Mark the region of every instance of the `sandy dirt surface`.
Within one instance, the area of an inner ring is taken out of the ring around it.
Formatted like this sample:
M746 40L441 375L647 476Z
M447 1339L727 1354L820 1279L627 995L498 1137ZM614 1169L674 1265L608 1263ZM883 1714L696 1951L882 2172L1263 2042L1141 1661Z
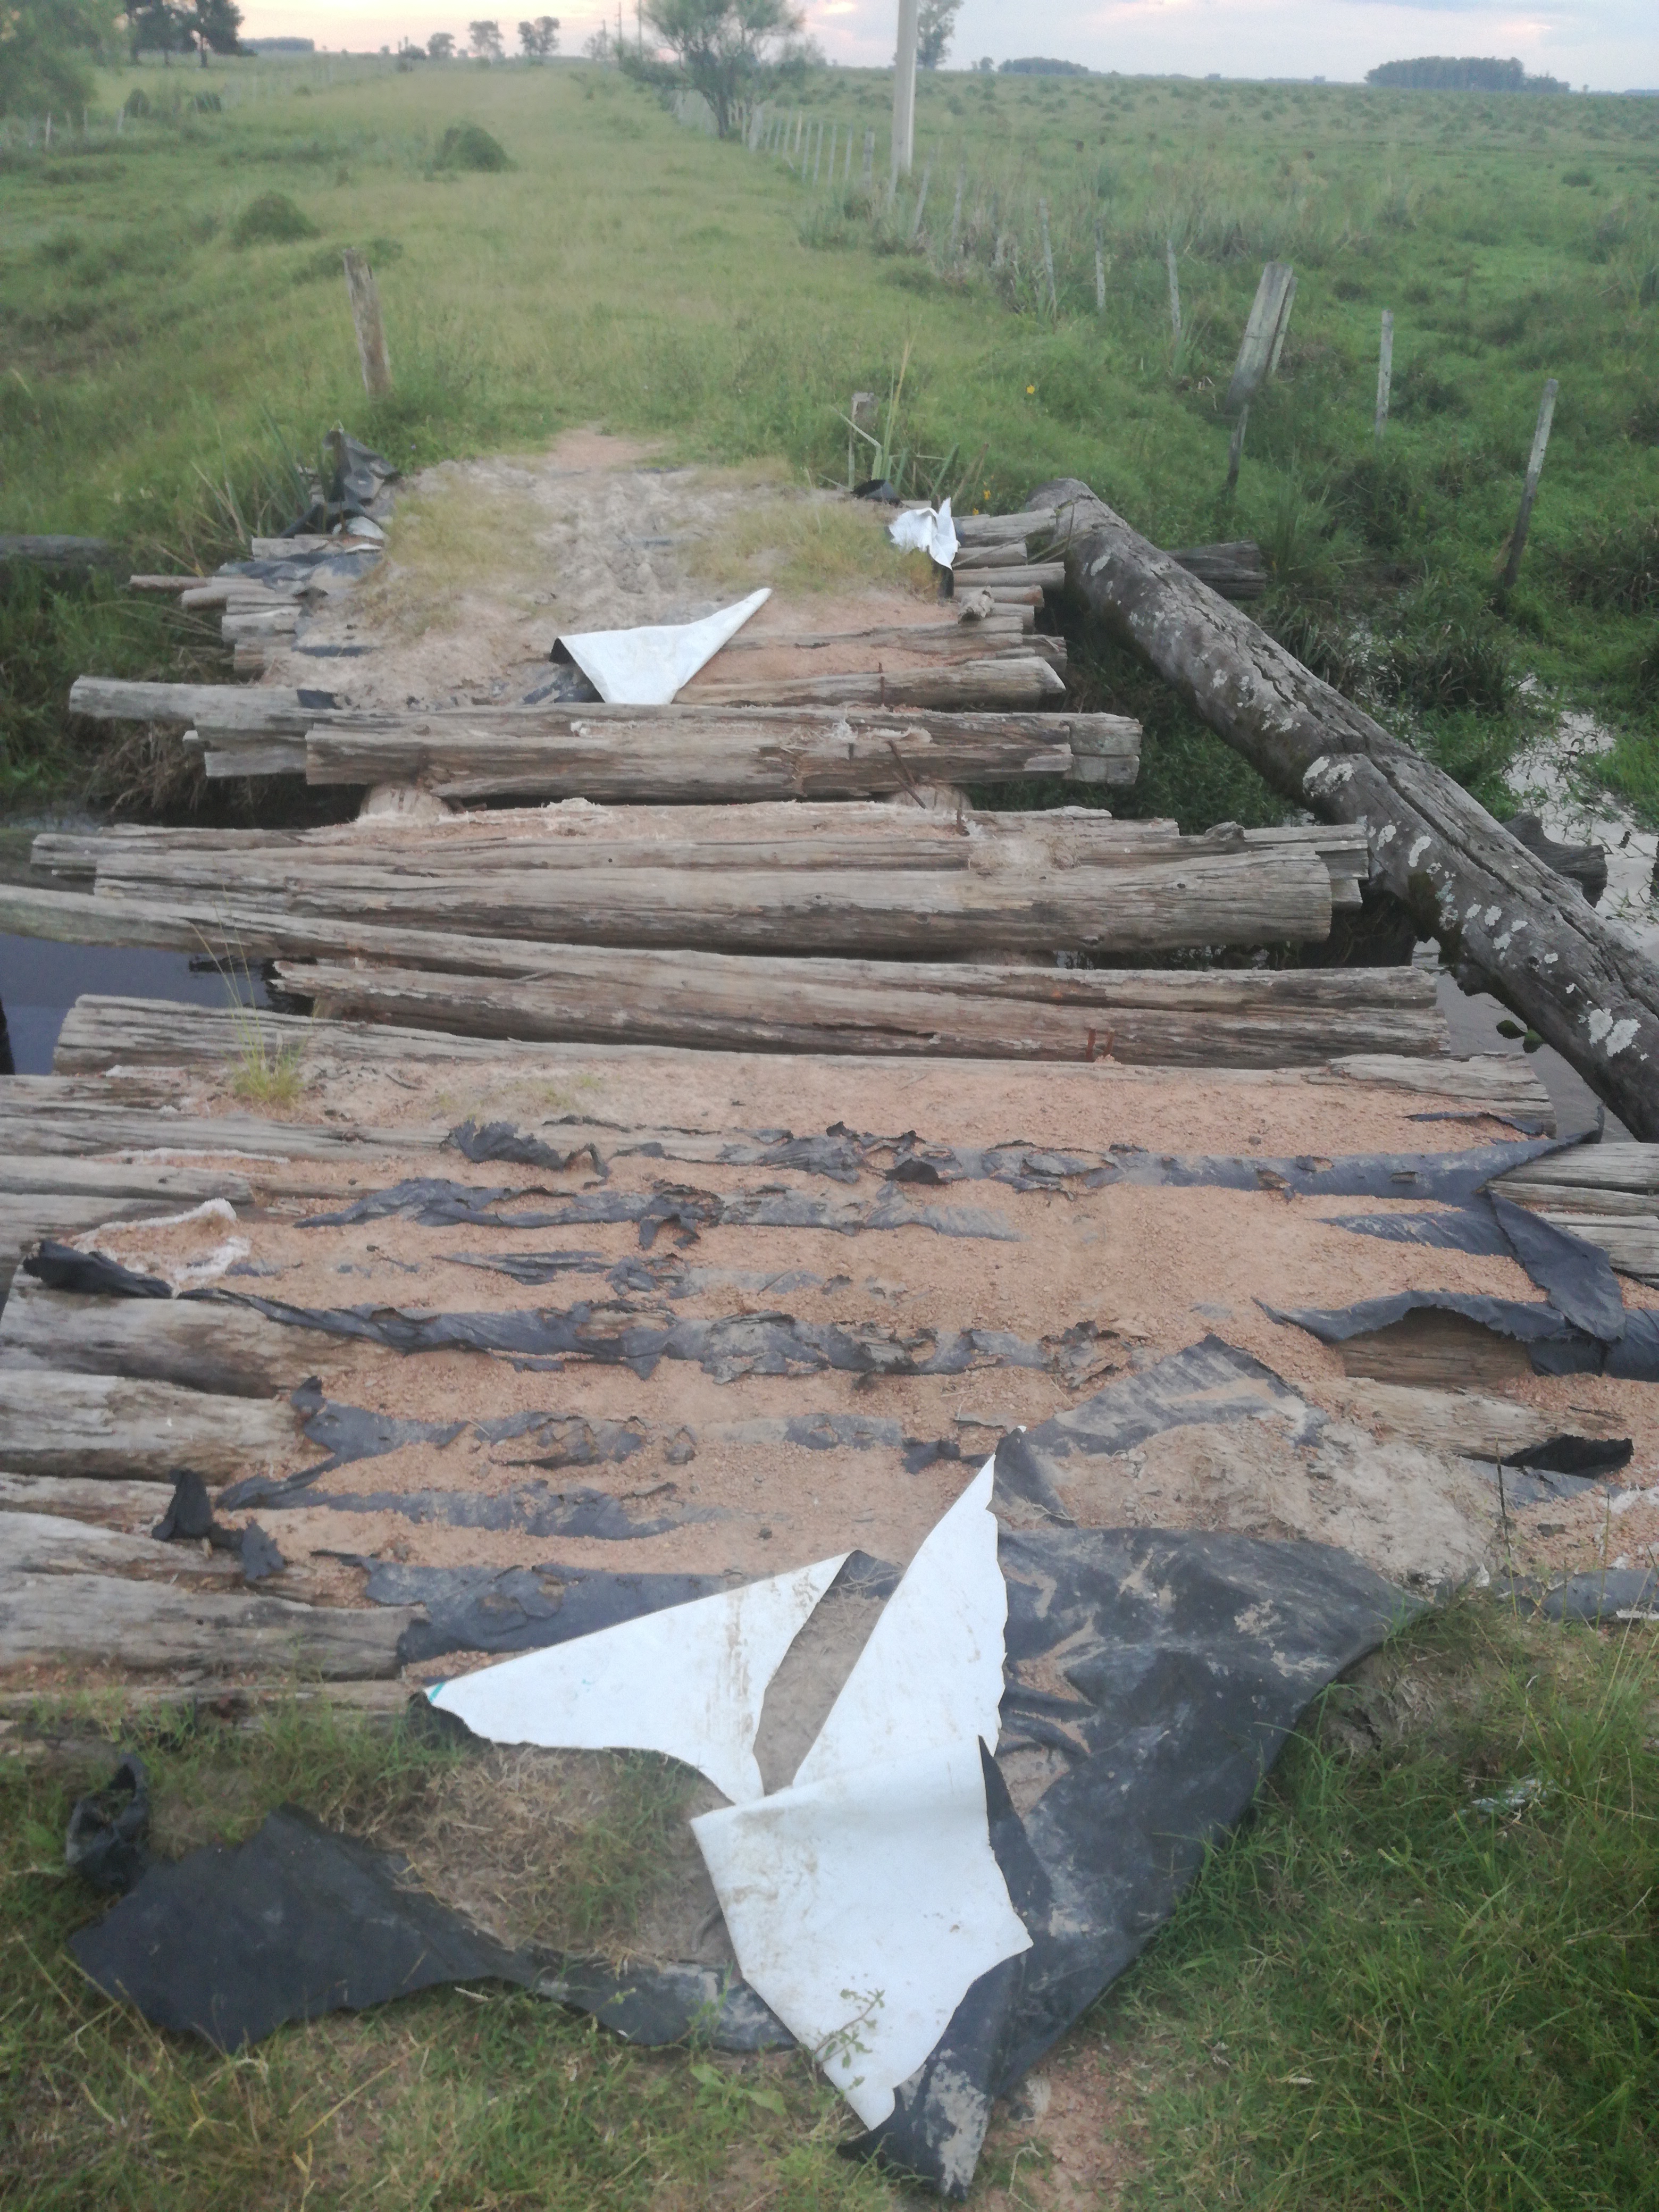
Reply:
M330 689L354 705L380 708L518 702L550 678L550 652L559 634L693 622L765 585L775 592L745 634L775 638L950 622L920 556L902 559L884 546L879 511L760 469L664 468L647 447L592 430L567 432L542 453L442 463L395 487L388 520L389 551L369 579L307 614L294 640L272 640L264 681ZM745 648L719 653L699 678L702 687L805 672L798 653ZM813 651L809 669L825 673L875 667L871 653ZM845 574L848 542L862 548L871 582ZM915 657L886 647L885 666L917 665Z

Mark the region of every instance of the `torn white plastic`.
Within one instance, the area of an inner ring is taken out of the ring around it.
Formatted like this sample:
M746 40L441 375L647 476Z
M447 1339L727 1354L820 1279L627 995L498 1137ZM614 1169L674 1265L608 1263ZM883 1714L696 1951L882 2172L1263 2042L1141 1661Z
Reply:
M771 590L765 586L738 603L692 623L562 635L561 642L605 702L665 706L769 599Z
M744 1978L830 2075L866 2127L878 2126L892 2114L896 2087L916 2071L939 2042L968 1988L994 1965L1031 1947L990 1845L979 1744L960 1742L714 1813L692 1821ZM902 1705L906 1686L896 1679L888 1686L896 1704Z
M878 2126L892 2112L896 2089L928 2057L972 1982L1000 1961L1030 1947L990 1844L979 1742L996 1744L1002 1688L1007 1593L997 1563L992 1459L922 1544L876 1625L790 1789L693 1822L745 1979L824 2067L866 2126Z
M762 1797L763 1785L753 1749L766 1690L787 1650L844 1563L844 1554L713 1597L666 1608L448 1680L428 1692L430 1702L489 1741L559 1748L629 1748L655 1751L693 1765L735 1804Z
M997 1560L997 1525L991 1509L994 1466L994 1457L923 1541L878 1621L794 1780L797 1788L924 1749L998 1741L1004 1671L1006 1590Z
M904 510L888 526L890 541L901 550L920 550L927 551L935 562L943 567L951 568L960 544L954 527L950 499L946 499L936 512L928 507Z

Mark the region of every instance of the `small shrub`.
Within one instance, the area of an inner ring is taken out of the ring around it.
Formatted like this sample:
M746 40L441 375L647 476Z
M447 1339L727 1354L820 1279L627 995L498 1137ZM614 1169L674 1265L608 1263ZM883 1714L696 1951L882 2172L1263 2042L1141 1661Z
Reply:
M1262 626L1316 678L1347 696L1356 696L1365 682L1367 669L1364 653L1359 644L1336 623L1321 618L1300 599L1291 594L1281 602L1276 598L1258 616Z
M1559 182L1565 186L1577 188L1592 188L1595 182L1593 175L1588 169L1582 167L1563 173Z
M504 149L490 133L475 123L451 125L444 133L434 160L434 167L440 170L496 173L508 170L512 165Z
M315 238L320 234L317 228L288 195L274 191L260 195L242 211L232 230L232 241L239 248L265 242L292 242Z
M148 118L152 112L152 106L145 92L141 88L135 88L128 95L124 106L125 114L130 118Z
M1421 518L1422 493L1411 465L1396 447L1386 447L1361 455L1334 478L1331 490L1337 510L1372 550L1389 553L1398 552L1417 536Z
M1367 298L1369 289L1364 283L1352 278L1338 279L1333 287L1334 293L1338 299L1346 301L1360 301Z
M220 94L215 90L195 94L191 104L196 112L222 112L222 102Z
M1394 384L1391 404L1394 413L1400 416L1421 415L1468 414L1470 402L1460 386L1439 376L1426 362L1419 361L1409 363Z
M1570 550L1562 563L1562 579L1571 599L1601 608L1635 616L1659 605L1659 511L1634 518L1623 526L1587 532Z

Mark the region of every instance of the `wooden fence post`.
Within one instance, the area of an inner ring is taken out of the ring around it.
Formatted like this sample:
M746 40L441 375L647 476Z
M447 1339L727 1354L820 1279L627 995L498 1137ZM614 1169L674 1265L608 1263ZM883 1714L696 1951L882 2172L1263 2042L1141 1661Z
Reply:
M1051 315L1051 319L1057 319L1057 293L1046 198L1039 197L1038 204L1041 244Z
M1172 240L1166 241L1166 255L1170 313L1174 339L1178 344L1182 333L1182 319L1176 251Z
M875 141L875 133L873 128L867 128L865 137L863 151L862 183L866 191L873 188L873 157Z
M1097 307L1098 315L1103 316L1106 304L1106 270L1102 226L1097 222L1095 232L1095 266Z
M1551 377L1544 388L1516 521L1512 532L1501 582L1505 589L1512 588L1517 580L1550 433L1559 380Z
M909 232L910 240L915 241L919 235L927 199L931 173L931 163L925 167Z
M355 327L365 388L371 397L381 397L392 392L392 381L375 280L366 255L349 247L343 252L344 276Z
M950 257L954 261L957 256L960 235L962 210L965 184L965 167L959 165L957 177L950 239Z
M1393 318L1390 311L1383 310L1382 313L1378 374L1374 427L1374 436L1378 442L1383 439L1389 415L1391 384L1393 334Z
M892 179L895 184L901 176L908 176L913 167L915 85L919 25L919 0L898 0L896 46L893 104L892 153Z

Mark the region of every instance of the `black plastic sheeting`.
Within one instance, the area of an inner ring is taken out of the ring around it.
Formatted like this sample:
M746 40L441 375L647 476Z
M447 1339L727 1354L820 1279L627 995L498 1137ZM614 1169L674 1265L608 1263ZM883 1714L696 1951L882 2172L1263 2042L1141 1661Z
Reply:
M1546 1374L1603 1374L1614 1379L1659 1382L1659 1310L1626 1310L1623 1334L1609 1343L1571 1327L1553 1304L1505 1300L1490 1296L1441 1292L1402 1292L1334 1310L1262 1308L1275 1321L1301 1327L1329 1345L1386 1328L1415 1310L1455 1314L1525 1345L1534 1371Z
M499 1161L544 1168L554 1171L565 1171L585 1157L602 1179L609 1172L595 1143L587 1140L572 1148L560 1148L519 1131L512 1123L501 1121L483 1124L471 1119L451 1131L444 1141L447 1148L455 1149L474 1164Z
M1199 1868L1208 1844L1237 1822L1303 1710L1328 1681L1378 1644L1410 1605L1366 1567L1328 1547L1182 1531L1046 1529L1003 1534L999 1550L1009 1597L1003 1750L1058 1743L1072 1763L1022 1821L995 1763L985 1759L991 1841L1034 1947L973 1984L934 2051L900 2091L893 2118L854 2147L957 2198L971 2181L994 2099L1012 2085L1143 1948ZM160 2025L234 2051L288 2021L372 2004L441 1983L489 1978L520 1984L595 2014L635 2041L673 2043L696 2027L721 2047L750 2050L787 2044L787 2034L741 1979L687 1964L616 1972L594 1960L539 1960L501 1948L434 1899L404 1886L404 1864L284 1808L236 1851L213 1846L147 1872L131 1894L70 1946L91 1979ZM571 1574L538 1602L567 1638L730 1586L715 1577ZM433 1571L374 1563L375 1596L434 1602ZM516 1624L497 1612L493 1649L526 1649L529 1589L515 1589ZM1018 1669L1032 1662L1058 1671L1071 1696L1023 1690ZM892 1589L895 1570L860 1560L849 1578L876 1595ZM482 1576L498 1597L534 1575ZM469 1612L464 1639L479 1649L478 1623Z
M48 1238L21 1262L23 1272L47 1289L78 1295L169 1298L174 1294L167 1280L137 1273L100 1254L85 1253Z
M245 1478L222 1492L219 1503L224 1510L235 1510L255 1505L277 1506L306 1500L302 1497L320 1477L361 1459L382 1455L416 1443L431 1443L442 1449L465 1432L469 1425L464 1421L436 1423L400 1418L331 1401L324 1395L319 1377L309 1377L289 1394L289 1402L302 1417L302 1434L328 1455L322 1461L290 1476L260 1474Z
M1486 1191L1456 1210L1429 1214L1337 1218L1331 1225L1389 1241L1512 1260L1522 1267L1565 1321L1583 1333L1610 1343L1623 1335L1627 1321L1622 1295L1609 1259L1600 1247L1492 1191Z
M1006 1220L983 1208L954 1206L914 1208L891 1190L869 1201L838 1204L799 1190L780 1188L725 1194L663 1184L649 1194L604 1190L558 1194L535 1188L483 1188L434 1177L418 1177L365 1194L342 1209L306 1217L295 1225L304 1228L344 1226L399 1216L427 1227L493 1225L518 1230L636 1224L641 1248L649 1251L661 1231L672 1228L680 1246L696 1243L704 1230L720 1227L770 1228L830 1231L845 1235L917 1228L951 1237L1015 1243L1019 1237ZM512 1200L552 1198L553 1204L503 1210Z
M245 1293L219 1293L280 1323L379 1344L405 1354L455 1349L543 1360L573 1358L629 1368L644 1381L665 1358L696 1364L719 1383L750 1375L793 1376L836 1371L866 1376L960 1374L991 1365L1064 1371L1085 1354L1093 1334L1033 1346L1007 1332L987 1329L907 1334L875 1324L816 1322L781 1312L697 1319L580 1303L570 1308L431 1315L388 1306L307 1309Z
M213 1548L238 1553L245 1583L253 1584L283 1571L286 1563L273 1540L255 1522L250 1522L239 1530L229 1528L216 1520L214 1508L201 1475L191 1470L183 1469L175 1472L173 1492L162 1518L150 1531L155 1540L198 1543L205 1539Z
M422 1892L405 1886L405 1862L322 1826L298 1808L274 1812L240 1847L204 1846L176 1863L153 1864L136 1887L100 1922L71 1937L69 1948L93 1982L112 1997L126 1999L156 2027L197 2035L227 2053L263 2039L285 2022L362 2008L439 1984L485 1978L525 1983L534 1967Z
M123 1895L137 1885L150 1863L149 1846L150 1806L147 1770L137 1754L124 1755L105 1788L76 1800L70 1811L65 1842L66 1866L102 1893Z

